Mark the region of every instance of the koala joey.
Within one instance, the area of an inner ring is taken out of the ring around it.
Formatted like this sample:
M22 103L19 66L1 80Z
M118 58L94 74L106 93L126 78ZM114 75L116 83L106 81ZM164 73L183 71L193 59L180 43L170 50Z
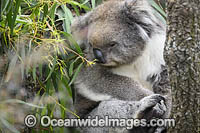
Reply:
M87 115L93 116L97 115L103 117L107 115L114 118L143 118L147 119L158 118L165 118L169 117L171 106L170 90L167 88L156 89L155 84L159 83L161 73L165 64L163 57L163 52L165 41L166 32L165 25L159 18L159 17L149 4L147 0L108 0L83 16L76 18L71 26L73 35L83 50L87 59L92 60L96 59L97 63L90 67L84 66L79 74L74 84L76 95L74 105L78 115L82 118L89 116ZM121 129L124 131L112 131L115 129L105 128L84 128L81 132L95 132L99 133L110 132L128 132L127 129ZM159 132L157 128L152 129L150 128L133 128L130 132Z

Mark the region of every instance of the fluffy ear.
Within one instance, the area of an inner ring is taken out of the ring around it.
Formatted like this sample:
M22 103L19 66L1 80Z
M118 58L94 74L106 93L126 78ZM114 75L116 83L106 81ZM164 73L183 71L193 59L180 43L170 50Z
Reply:
M91 12L88 13L83 16L82 16L75 18L71 26L72 35L79 45L81 45L85 43L87 43L88 29L89 25L91 22L91 17L92 19Z

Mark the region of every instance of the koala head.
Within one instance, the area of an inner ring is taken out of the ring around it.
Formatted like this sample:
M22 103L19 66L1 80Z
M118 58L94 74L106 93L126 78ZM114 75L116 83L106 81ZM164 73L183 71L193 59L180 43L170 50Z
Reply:
M111 67L117 67L117 66L129 64L136 60L140 56L141 56L147 45L151 39L154 34L159 34L165 32L165 27L155 14L146 0L109 0L105 2L92 11L82 16L75 19L72 25L72 33L80 45L85 48L87 57L90 59L96 58L101 65Z

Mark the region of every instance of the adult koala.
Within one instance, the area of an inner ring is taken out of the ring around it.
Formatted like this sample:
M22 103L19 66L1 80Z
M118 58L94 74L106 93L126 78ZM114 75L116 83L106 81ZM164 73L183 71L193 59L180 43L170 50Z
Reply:
M171 97L169 88L166 88L166 85L160 86L160 79L167 81L166 74L163 68L165 64L163 57L163 52L166 33L165 24L162 22L146 0L108 0L92 11L76 19L72 25L72 33L77 41L83 49L87 59L92 60L97 59L97 63L91 67L84 67L79 74L74 84L76 95L76 99L74 105L78 115L82 118L87 118L87 116L97 116L103 118L107 115L112 118L141 118L149 120L153 118L165 118L169 117L171 106ZM82 128L80 132L87 133L99 133L116 132L120 133L125 132L137 132L144 133L163 132L164 127L134 127L130 130L123 128L113 128L106 127L102 128ZM160 75L161 71L164 75L165 80Z

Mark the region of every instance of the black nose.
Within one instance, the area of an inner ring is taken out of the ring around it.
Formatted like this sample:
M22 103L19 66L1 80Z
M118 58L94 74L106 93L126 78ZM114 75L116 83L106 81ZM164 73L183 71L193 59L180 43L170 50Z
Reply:
M96 60L97 58L97 62L100 63L105 63L105 58L104 60L103 53L101 52L102 51L96 48L94 48L93 51L95 58Z

